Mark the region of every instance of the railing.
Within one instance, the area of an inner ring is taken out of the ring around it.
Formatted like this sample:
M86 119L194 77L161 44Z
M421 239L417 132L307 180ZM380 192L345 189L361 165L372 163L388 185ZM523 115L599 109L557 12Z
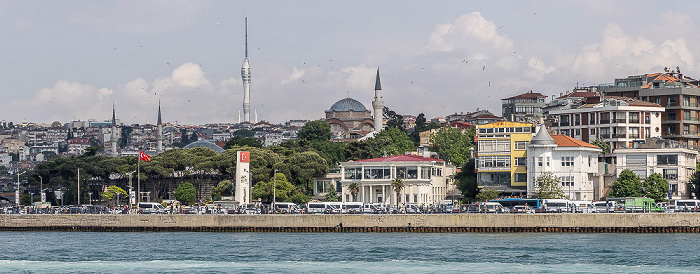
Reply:
M675 102L669 102L667 105L667 107L675 107L679 106L679 104Z
M638 119L631 119L630 118L629 123L638 123L641 121Z
M610 122L610 120L605 120L601 119L599 124L609 124Z
M684 131L684 134L682 135L698 136L698 132L694 131Z
M622 118L624 119L614 119L614 122L617 123L625 123L627 122L626 119Z
M600 138L606 139L610 138L610 134L600 134Z
M559 124L561 125L559 126L569 126L570 124L568 121L564 122L565 121L561 121Z
M684 117L684 119L682 120L687 121L699 121L698 117Z
M581 124L580 120L576 120L574 123L574 125L579 126L577 125L581 125Z
M697 103L684 103L683 106L686 107L699 107L700 105Z
M628 138L639 138L640 135L638 134L630 134L632 133L628 134Z
M612 138L626 138L626 134L622 133L623 134L614 134L613 133Z

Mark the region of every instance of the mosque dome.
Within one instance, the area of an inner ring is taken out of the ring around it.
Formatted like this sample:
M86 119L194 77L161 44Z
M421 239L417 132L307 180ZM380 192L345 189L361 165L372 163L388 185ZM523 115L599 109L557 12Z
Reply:
M360 102L354 99L350 98L344 98L334 103L328 111L330 112L333 111L351 111L349 110L355 111L362 112L367 110L364 105Z
M224 149L213 143L205 140L199 140L197 141L189 144L184 147L185 149L201 147L208 148L218 153L220 153L224 151Z

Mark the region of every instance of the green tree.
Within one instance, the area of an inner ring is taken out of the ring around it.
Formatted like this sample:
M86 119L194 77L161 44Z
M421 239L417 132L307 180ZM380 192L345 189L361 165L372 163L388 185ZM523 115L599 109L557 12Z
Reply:
M396 193L396 198L397 196L396 202L397 208L399 204L400 195L401 197L401 192L405 186L403 181L402 179L397 177L398 178L393 179L391 183L392 188L393 188Z
M695 173L691 174L690 181L691 193L695 193L695 197L700 197L700 162L696 162L696 168Z
M300 180L303 184L303 188L308 196L311 194L309 186L309 182L313 179L313 176L327 173L329 169L328 161L322 157L315 151L306 151L308 152L296 153L294 154L284 160L285 163L292 175L294 177Z
M336 202L340 200L340 196L337 193L334 188L330 188L326 194L323 200L325 202Z
M477 181L477 175L475 171L475 163L474 159L469 159L455 176L457 187L462 193L463 201L468 202L476 198L476 196L479 192Z
M111 204L118 204L119 200L119 198L123 198L128 196L127 192L123 189L117 186L110 186L105 190L107 191L102 192L101 197L105 199ZM116 200L116 203L112 203L115 202Z
M325 141L329 140L332 136L331 130L329 125L323 121L319 120L315 120L317 121L312 121L307 123L298 131L297 136L300 139L311 141L319 140L320 141Z
M373 152L371 147L367 141L361 141L363 142L356 141L352 141L346 145L344 151L345 159L354 161L366 159L369 159L373 157Z
M232 195L233 184L231 180L223 180L218 183L212 190L212 199L215 200L221 200L221 197L230 194Z
M394 127L390 127L382 131L366 141L372 149L372 157L382 157L385 153L387 156L396 155L401 155L408 151L412 151L416 149L415 145L405 132L400 129Z
M357 196L360 190L359 184L355 182L353 182L348 186L348 190L350 193L352 197L352 200L353 202L357 200Z
M497 199L501 193L496 190L497 189L491 188L484 188L476 195L476 199L481 202L489 200Z
M267 203L271 203L274 196L278 202L288 201L292 195L292 194L296 192L296 187L287 180L286 176L282 173L275 173L276 183L273 178L273 180L260 182L255 185L251 191L253 199L257 199L259 198L263 201ZM273 192L273 186L276 191L277 192Z
M668 181L662 177L663 176L657 173L653 173L644 180L643 184L644 192L644 196L651 198L658 202L664 201L668 194L669 188Z
M430 150L436 152L440 158L449 162L457 166L463 166L464 164L470 156L469 148L474 147L475 126L470 128L464 132L458 128L443 127L433 134L431 134L430 141L431 145Z
M20 204L26 206L27 206L31 205L32 199L32 197L28 194L21 194L20 199Z
M403 116L399 114L385 106L383 109L383 118L387 120L387 128L395 128L405 132L404 121Z
M535 185L537 192L537 198L544 199L558 199L565 198L563 190L561 188L561 182L560 178L556 176L551 172L544 172L539 176L535 179Z
M179 185L174 191L175 196L178 201L185 205L189 205L194 204L196 197L196 190L195 188L192 184L188 182L184 182Z
M290 201L296 204L300 204L299 205L308 203L311 199L309 196L301 192L296 192L290 199Z
M314 141L310 143L314 149L319 152L319 154L325 158L330 161L331 166L336 166L340 162L345 161L345 151L346 143L342 142L320 141Z
M233 135L235 136L250 137L254 137L255 133L256 132L248 129L243 128L245 129L241 129L234 131Z
M611 148L610 144L599 139L596 139L590 143L596 146L597 146L602 149L601 155L602 154L610 154L611 152Z
M262 144L261 141L254 138L248 137L244 137L240 135L235 135L235 136L228 140L224 147L225 150L228 149L238 146L242 147L245 146L253 147L262 148Z
M610 197L642 197L643 191L642 184L638 176L628 169L626 169L621 172L619 176L613 184L611 192L609 194Z
M62 123L61 125L60 121L54 121L51 125L51 127L62 127Z

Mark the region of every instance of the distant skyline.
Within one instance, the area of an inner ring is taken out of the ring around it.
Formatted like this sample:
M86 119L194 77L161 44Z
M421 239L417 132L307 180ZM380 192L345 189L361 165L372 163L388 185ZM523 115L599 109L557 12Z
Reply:
M361 102L371 111L376 68L380 68L385 105L400 114L424 113L428 119L449 114L487 109L501 116L501 100L531 90L550 97L583 86L613 82L617 78L662 71L664 67L679 68L683 74L696 79L700 76L696 55L700 56L699 22L689 13L700 8L700 1L547 1L236 1L77 1L0 1L0 120L45 123L92 119L107 120L111 118L112 102L116 104L116 117L126 124L153 124L157 121L158 100L162 101L162 122L184 124L235 123L242 109L243 89L240 71L245 52L244 18L247 10L249 53L251 72L251 118L280 124L291 119L320 120L332 103L349 96Z

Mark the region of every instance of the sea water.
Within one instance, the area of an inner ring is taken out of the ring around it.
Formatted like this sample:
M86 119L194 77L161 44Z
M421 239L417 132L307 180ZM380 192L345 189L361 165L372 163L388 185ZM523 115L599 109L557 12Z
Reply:
M700 270L700 234L531 233L269 233L127 232L6 232L0 232L0 242L4 246L0 255L0 272L7 273L264 273L511 273L696 273Z

